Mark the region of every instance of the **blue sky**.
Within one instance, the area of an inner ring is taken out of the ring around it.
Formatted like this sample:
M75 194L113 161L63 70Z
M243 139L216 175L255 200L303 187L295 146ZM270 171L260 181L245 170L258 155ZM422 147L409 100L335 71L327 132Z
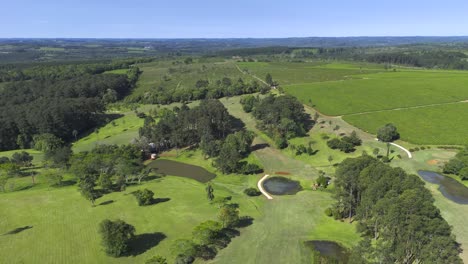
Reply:
M294 0L282 1L272 0L268 1L260 0L163 0L92 0L57 1L47 0L2 0L0 4L0 38L21 37L34 37L147 38L183 38L274 37L337 36L451 36L468 35L468 0L447 0L443 1L427 0L390 0L385 1L375 0Z

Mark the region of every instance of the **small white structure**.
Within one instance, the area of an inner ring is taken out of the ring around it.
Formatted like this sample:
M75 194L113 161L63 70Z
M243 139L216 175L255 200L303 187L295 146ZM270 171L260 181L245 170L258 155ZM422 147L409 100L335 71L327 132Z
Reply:
M155 160L157 158L157 154L153 154L155 153L151 154L151 160Z

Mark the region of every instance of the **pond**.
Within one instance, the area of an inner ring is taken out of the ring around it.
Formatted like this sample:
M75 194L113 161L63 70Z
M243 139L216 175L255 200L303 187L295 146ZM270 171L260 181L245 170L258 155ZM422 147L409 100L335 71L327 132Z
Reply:
M424 180L430 183L437 184L439 185L439 191L447 198L457 203L462 204L468 204L468 188L456 180L446 176L439 174L435 172L427 171L422 171L421 169L418 173Z
M263 185L266 191L271 194L276 195L291 195L295 194L301 190L302 189L300 183L297 181L291 180L287 178L283 177L276 176L268 178L263 182Z
M350 254L348 250L337 243L332 241L325 241L313 240L304 242L305 246L313 252L311 253L319 253L313 255L314 260L321 259L318 261L313 262L326 263L348 263L349 255Z
M177 176L189 178L196 180L200 182L205 183L215 178L217 176L212 173L201 167L180 162L169 160L159 159L150 163L148 166L154 169L156 173L167 175Z

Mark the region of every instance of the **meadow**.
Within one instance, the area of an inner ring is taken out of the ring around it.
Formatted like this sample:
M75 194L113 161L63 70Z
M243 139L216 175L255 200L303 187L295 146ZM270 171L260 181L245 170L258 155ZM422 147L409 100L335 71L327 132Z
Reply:
M174 61L163 61L139 64L138 66L142 72L137 85L132 94L127 97L127 101L137 101L149 95L155 88L162 87L168 91L175 91L189 89L193 88L198 80L208 80L211 84L225 77L230 78L234 83L241 77L246 84L254 79L251 76L243 73L238 70L235 64L229 61L209 60L198 60L191 64L185 64L181 62L173 64Z
M329 81L349 79L355 78L355 75L380 72L384 70L382 66L378 65L365 64L335 63L330 63L319 61L313 62L270 62L240 62L236 64L243 70L255 75L263 80L268 72L270 73L275 81L278 81L281 86L304 83L322 82Z

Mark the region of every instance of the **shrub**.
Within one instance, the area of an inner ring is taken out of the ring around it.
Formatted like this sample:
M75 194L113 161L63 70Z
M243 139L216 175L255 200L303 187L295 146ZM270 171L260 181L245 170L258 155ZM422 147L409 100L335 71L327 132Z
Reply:
M253 164L247 163L246 162L242 164L239 171L241 173L247 175L253 174L260 173L263 171L261 167L260 166L256 164Z
M326 208L324 212L326 215L326 216L331 217L333 214L333 212L331 208Z
M328 141L327 142L327 146L331 148L332 149L338 149L340 146L341 141L339 139L335 138L332 139Z
M415 151L419 151L420 149L421 148L417 147L416 146Z
M300 155L304 153L307 153L307 149L302 143L300 146L299 144L296 148L296 155Z
M465 167L465 164L461 161L458 159L451 159L450 161L445 164L443 168L443 172L449 174L454 174L458 175L461 170Z
M150 191L152 190L145 189L143 190L138 190L133 193L137 200L139 206L150 205L154 202L154 192Z
M249 196L257 196L261 195L261 192L255 188L251 187L252 188L248 188L244 190L244 193Z
M410 152L414 152L415 150L412 148L409 149Z
M175 260L175 264L191 264L195 261L194 257L190 256L178 255Z
M275 141L276 144L278 148L283 149L287 147L288 146L288 142L286 138L282 137L277 137Z
M402 159L401 155L399 154L396 156L400 159Z
M167 259L159 255L157 255L145 261L145 264L168 264Z
M423 150L427 149L423 146L419 149Z

